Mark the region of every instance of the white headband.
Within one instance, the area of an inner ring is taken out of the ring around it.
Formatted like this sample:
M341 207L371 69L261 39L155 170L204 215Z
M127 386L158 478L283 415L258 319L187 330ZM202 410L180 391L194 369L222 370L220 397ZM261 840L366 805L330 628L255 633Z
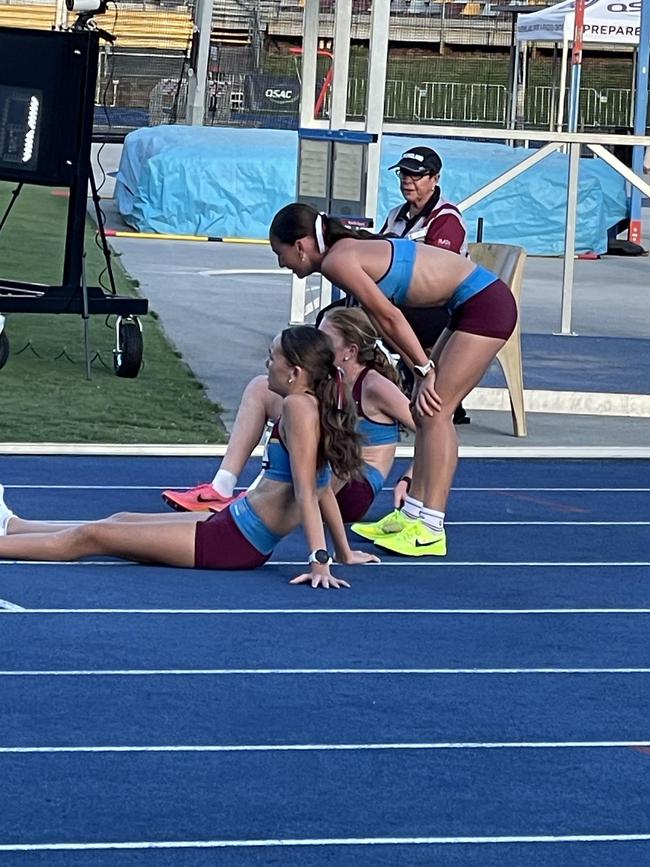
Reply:
M326 247L323 230L323 216L325 216L324 212L319 212L315 220L315 226L314 226L318 249L320 254L324 254L326 251Z
M386 358L391 365L391 366L395 366L395 362L391 354L384 344L381 339L377 338L374 343L375 350L379 350Z

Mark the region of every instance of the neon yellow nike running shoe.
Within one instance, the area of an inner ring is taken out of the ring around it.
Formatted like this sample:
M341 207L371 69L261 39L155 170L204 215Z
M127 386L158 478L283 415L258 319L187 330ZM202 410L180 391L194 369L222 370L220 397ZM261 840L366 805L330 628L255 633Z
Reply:
M410 523L415 523L415 521L409 520L400 510L396 509L376 522L368 523L352 523L350 530L365 539L373 541L392 535L398 534Z
M389 536L382 539L375 539L375 544L394 553L406 556L443 556L447 554L446 541L446 535L444 529L439 533L431 531L420 519L409 523L399 534Z

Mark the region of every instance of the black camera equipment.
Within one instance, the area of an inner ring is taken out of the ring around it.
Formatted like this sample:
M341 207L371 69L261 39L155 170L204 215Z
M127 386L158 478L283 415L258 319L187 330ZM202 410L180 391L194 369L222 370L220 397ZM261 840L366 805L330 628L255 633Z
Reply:
M86 374L90 376L88 337L88 317L93 314L117 315L117 346L114 352L114 369L117 376L134 377L139 372L142 358L141 327L137 317L148 312L148 299L117 295L99 203L99 197L90 163L95 92L100 38L114 38L95 26L90 17L99 11L104 0L69 0L80 14L72 28L64 31L43 31L0 27L0 180L18 182L0 222L2 229L24 185L63 186L69 189L63 273L60 286L24 283L0 277L0 313L75 313L83 317L86 349ZM84 263L84 237L88 188L89 183L97 216L98 230L110 283L108 295L101 286L87 286Z

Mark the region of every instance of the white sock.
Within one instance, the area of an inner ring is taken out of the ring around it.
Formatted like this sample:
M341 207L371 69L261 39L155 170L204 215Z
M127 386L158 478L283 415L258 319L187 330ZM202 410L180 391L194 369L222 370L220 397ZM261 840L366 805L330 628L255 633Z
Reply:
M14 512L8 508L4 501L4 487L0 484L0 536L6 536L8 521L14 516Z
M441 533L444 528L444 523L445 513L423 507L420 514L420 518L427 528L437 533Z
M227 470L219 469L211 483L213 488L223 497L232 497L234 493L234 489L237 482L237 476Z
M404 515L411 520L416 520L420 515L423 505L422 501L417 500L407 494L404 499L404 503L401 510Z

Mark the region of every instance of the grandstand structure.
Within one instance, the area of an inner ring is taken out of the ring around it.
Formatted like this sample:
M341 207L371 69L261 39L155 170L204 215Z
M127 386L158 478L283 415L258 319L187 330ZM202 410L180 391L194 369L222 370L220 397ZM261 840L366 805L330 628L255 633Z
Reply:
M391 0L388 71L386 86L385 120L391 122L469 124L500 127L507 126L511 86L512 16L486 0ZM96 21L116 37L115 44L105 44L101 53L96 99L95 130L122 134L138 126L187 122L188 72L194 61L198 15L195 0L132 3L118 0ZM210 44L203 123L220 125L296 127L298 111L297 99L283 105L263 100L264 92L299 88L303 11L301 0L213 0ZM628 127L632 109L633 62L631 49L603 47L584 59L581 128L609 130ZM525 127L546 129L558 99L567 99L558 89L557 60L551 46L530 45ZM353 0L350 39L353 49L348 86L348 117L354 121L365 105L371 0ZM67 13L63 0L0 0L0 26L46 28L73 24L74 13ZM320 0L318 41L320 47L318 92L313 97L324 117L329 111L328 95L321 99L334 32L335 0Z

